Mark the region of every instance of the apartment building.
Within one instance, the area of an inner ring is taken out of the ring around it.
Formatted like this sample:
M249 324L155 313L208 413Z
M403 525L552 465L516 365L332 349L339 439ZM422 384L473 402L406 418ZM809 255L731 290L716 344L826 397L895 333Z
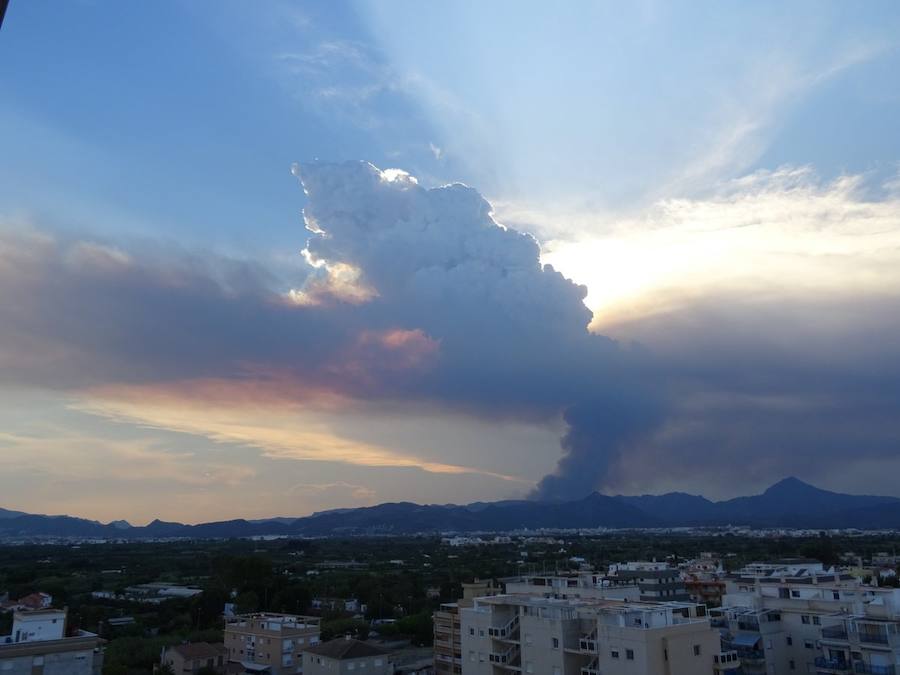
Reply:
M43 609L31 611L18 611L14 613L12 631L9 636L0 636L0 671L5 675L100 675L103 663L103 640L95 634L84 631L68 631L67 626L67 610Z
M303 652L308 648L319 643L320 629L320 619L316 617L261 612L226 618L224 633L224 643L230 662L239 663L249 672L260 671L265 666L269 675L283 675L303 672Z
M735 672L740 665L735 653L721 653L718 631L710 626L704 606L680 602L634 602L606 599L559 599L507 594L474 600L472 606L459 608L461 638L461 675L497 675L511 672L544 675L704 675Z
M340 638L310 647L305 651L305 666L304 675L343 675L361 673L368 675L394 675L394 665L390 657L391 652L376 645L349 638Z
M575 572L566 574L540 574L526 575L502 579L506 594L524 594L539 597L550 597L562 599L575 598L592 598L599 599L608 598L634 600L640 600L641 592L637 576L612 576L594 572Z
M476 580L472 582L462 584L463 598L455 603L445 603L433 614L434 628L434 670L437 675L459 675L462 671L461 642L459 608L471 606L476 597L490 597L502 593L502 588L492 580Z
M689 602L690 598L682 580L680 571L664 563L640 561L610 565L608 577L617 579L624 583L630 581L637 583L639 590L639 599L643 601L668 601Z
M712 623L722 630L723 647L738 652L745 674L787 675L793 673L867 673L875 675L894 675L900 673L900 590L869 587L847 574L828 572L815 567L791 569L793 576L770 574L760 577L739 575L728 581L729 592L723 597L723 608L710 611Z

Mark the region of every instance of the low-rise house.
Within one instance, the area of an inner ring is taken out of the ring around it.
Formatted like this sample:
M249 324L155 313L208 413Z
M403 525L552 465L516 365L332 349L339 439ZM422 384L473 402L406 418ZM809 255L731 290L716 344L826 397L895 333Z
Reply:
M304 653L304 675L346 675L362 673L369 675L394 675L394 665L389 651L378 646L350 638L340 638L308 648Z
M188 643L163 648L160 657L160 664L169 666L176 675L187 674L193 675L204 668L212 669L219 673L225 673L228 651L222 643L211 644L204 642Z

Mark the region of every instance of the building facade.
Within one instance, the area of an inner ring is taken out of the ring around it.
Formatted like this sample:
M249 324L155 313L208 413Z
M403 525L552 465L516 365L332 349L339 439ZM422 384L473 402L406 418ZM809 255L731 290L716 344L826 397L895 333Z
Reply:
M461 636L461 675L495 675L512 672L545 675L703 675L735 672L739 665L735 653L722 653L718 631L710 626L704 606L677 602L633 602L605 599L571 599L565 600L514 595L475 599L471 607L459 608Z
M863 586L858 579L846 574L823 571L819 565L811 568L789 570L793 575L766 572L764 576L737 575L727 581L729 592L723 597L723 607L709 611L714 624L722 630L723 648L731 648L738 652L745 674L788 675L792 673L900 675L900 589Z
M394 675L394 665L389 651L372 644L349 638L339 638L309 648L305 651L304 662L304 675Z
M320 619L316 617L261 612L233 617L226 619L224 633L224 644L229 662L239 663L250 672L266 667L271 675L284 675L303 672L303 652L320 641Z
M0 672L4 675L101 675L103 663L103 640L95 634L84 631L68 631L66 625L66 610L43 610L15 612L11 635L0 637Z
M163 648L160 657L160 663L170 667L176 675L187 674L193 675L202 669L211 669L219 673L224 673L227 660L228 651L223 644L212 644L204 642L188 643Z

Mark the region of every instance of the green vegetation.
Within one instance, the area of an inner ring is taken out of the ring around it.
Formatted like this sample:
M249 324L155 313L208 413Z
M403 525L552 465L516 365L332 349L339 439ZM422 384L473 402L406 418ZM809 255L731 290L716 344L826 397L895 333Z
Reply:
M881 536L808 538L664 535L619 533L592 537L564 536L549 541L452 548L433 537L250 541L246 540L191 542L0 547L0 589L15 598L41 589L54 595L54 605L69 607L70 625L102 634L108 640L104 670L107 675L144 675L150 672L163 647L187 640L220 641L224 603L233 602L239 612L261 610L320 615L323 639L349 634L364 639L372 634L409 639L415 645L430 645L432 637L431 613L442 603L461 598L462 583L477 578L502 577L524 572L565 570L575 567L571 557L584 558L592 567L601 568L612 562L642 559L689 559L704 551L730 556L725 561L732 570L750 561L793 556L816 557L831 565L847 550L865 558L897 547L898 537ZM193 585L203 589L201 596L166 600L158 604L91 596L93 591L120 592L131 585L156 581ZM317 610L312 609L313 598L357 599L366 609L350 613L342 604ZM134 624L112 628L107 621L117 617L134 617ZM10 615L0 615L0 633L9 630Z

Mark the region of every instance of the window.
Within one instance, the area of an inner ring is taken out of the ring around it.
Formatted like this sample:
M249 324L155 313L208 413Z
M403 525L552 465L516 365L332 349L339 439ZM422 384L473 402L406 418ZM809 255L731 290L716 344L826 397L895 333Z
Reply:
M820 617L818 616L813 616L813 624L816 625L820 625Z
M553 675L561 675L561 672L559 667L555 666L553 669Z
M787 636L786 639L786 644L790 647L793 643L792 637L791 636Z
M693 647L693 652L695 656L700 656L701 654L701 645L697 644L696 643Z
M552 648L554 649L558 649L559 647L559 640L557 637L553 637L552 640Z
M525 643L529 645L533 644L533 638L531 634L526 633L525 636Z
M532 662L526 662L526 672L529 673L533 673L534 671L534 667Z
M796 665L794 660L789 660L789 668L790 670L794 670L796 669Z
M347 669L350 670L355 670L356 666L356 664L352 662L349 662L347 665Z
M634 660L634 651L631 649L626 649L626 659L629 660Z
M619 651L617 650L611 650L611 658L616 659L620 658L619 657Z
M808 640L804 640L804 648L809 649L814 649L814 644L812 641Z
M469 652L469 659L471 662L475 662L476 660L475 652L471 650Z
M799 598L800 597L800 593L799 590L791 590L791 597L795 598Z
M479 632L479 637L482 637L482 639L485 635L485 633L483 629L479 629L478 634Z
M838 591L834 591L833 594L833 599L835 600L839 600L840 598L840 594Z
M810 623L810 619L809 615L801 615L801 620L802 624L808 624Z
M666 649L664 649L664 660L667 661L668 661L668 650Z
M383 664L383 660L380 658L376 658L374 662L375 667L380 666Z

